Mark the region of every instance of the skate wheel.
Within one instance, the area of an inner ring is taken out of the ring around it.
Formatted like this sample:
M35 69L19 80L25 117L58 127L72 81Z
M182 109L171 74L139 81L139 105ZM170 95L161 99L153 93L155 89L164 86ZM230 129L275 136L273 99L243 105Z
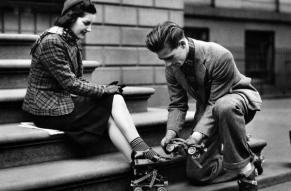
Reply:
M168 190L164 187L161 187L157 188L157 191L166 191Z
M175 147L173 144L168 144L166 147L166 151L170 153L174 151Z
M135 191L142 191L142 188L140 187L136 187L132 190Z
M193 155L196 151L197 149L194 147L189 147L187 151L189 155Z

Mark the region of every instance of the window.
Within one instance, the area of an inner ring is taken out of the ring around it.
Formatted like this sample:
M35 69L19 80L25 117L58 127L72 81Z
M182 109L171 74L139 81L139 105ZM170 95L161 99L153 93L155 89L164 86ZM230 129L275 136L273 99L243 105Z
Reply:
M191 27L185 27L184 30L186 36L189 37L193 38L198 40L209 41L209 29L207 28Z
M246 66L245 70L247 76L258 79L270 84L274 83L274 32L272 31L261 31L249 30L245 32L245 56Z

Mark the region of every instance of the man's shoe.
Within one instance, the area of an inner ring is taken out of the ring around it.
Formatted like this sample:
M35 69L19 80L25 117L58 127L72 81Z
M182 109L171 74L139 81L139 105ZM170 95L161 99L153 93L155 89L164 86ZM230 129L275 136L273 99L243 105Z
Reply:
M257 171L255 167L252 172L249 176L246 177L245 175L239 175L238 180L239 191L258 191L258 184L256 179L257 173Z
M263 173L263 169L264 157L262 156L255 156L254 159L253 163L257 171L258 175L261 175Z

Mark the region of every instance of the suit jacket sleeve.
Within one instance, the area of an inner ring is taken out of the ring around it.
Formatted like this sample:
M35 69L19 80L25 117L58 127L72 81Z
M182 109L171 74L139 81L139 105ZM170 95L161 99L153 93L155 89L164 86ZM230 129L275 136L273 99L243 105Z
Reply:
M204 109L203 106L198 106L196 114L201 116L198 117L196 125L194 130L202 133L208 136L212 135L215 130L215 121L213 115L213 108L216 101L223 96L228 93L229 93L234 82L238 80L236 72L237 70L233 58L232 54L228 52L220 57L217 61L213 63L208 63L210 64L208 72L209 77L210 81L209 85L210 91L209 98Z
M44 41L42 45L42 53L40 56L41 62L47 69L51 74L65 90L73 94L85 96L94 96L99 97L104 94L104 87L92 84L77 77L71 70L68 58L68 54L66 51L64 46L60 40L56 38L49 38Z
M186 92L182 87L177 81L175 77L171 68L166 68L166 78L168 86L168 90L170 99L170 103L168 107L168 114L167 129L175 131L178 134L183 127L185 120L186 113L188 109L188 97Z

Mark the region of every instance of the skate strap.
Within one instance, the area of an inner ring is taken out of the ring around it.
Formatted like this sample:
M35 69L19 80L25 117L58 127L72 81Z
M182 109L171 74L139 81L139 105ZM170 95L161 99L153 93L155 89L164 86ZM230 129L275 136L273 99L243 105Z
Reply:
M200 169L204 168L203 167L197 160L196 158L190 157L194 160L192 160L195 165Z
M140 178L133 181L134 184L137 184L147 179L152 176L153 173L152 172L145 175Z
M152 178L149 186L151 189L156 179L157 175L157 171L155 168L152 172Z
M145 158L145 154L144 153L149 151L153 149L151 148L150 148L144 151L133 151L131 155L132 161L139 159L144 159L152 162L148 162L150 163L148 164L153 163L165 162L171 160L171 159L172 158L158 155L153 156L153 157L154 158L150 159Z
M184 143L187 142L183 139L181 138L174 138L170 140L173 141Z

